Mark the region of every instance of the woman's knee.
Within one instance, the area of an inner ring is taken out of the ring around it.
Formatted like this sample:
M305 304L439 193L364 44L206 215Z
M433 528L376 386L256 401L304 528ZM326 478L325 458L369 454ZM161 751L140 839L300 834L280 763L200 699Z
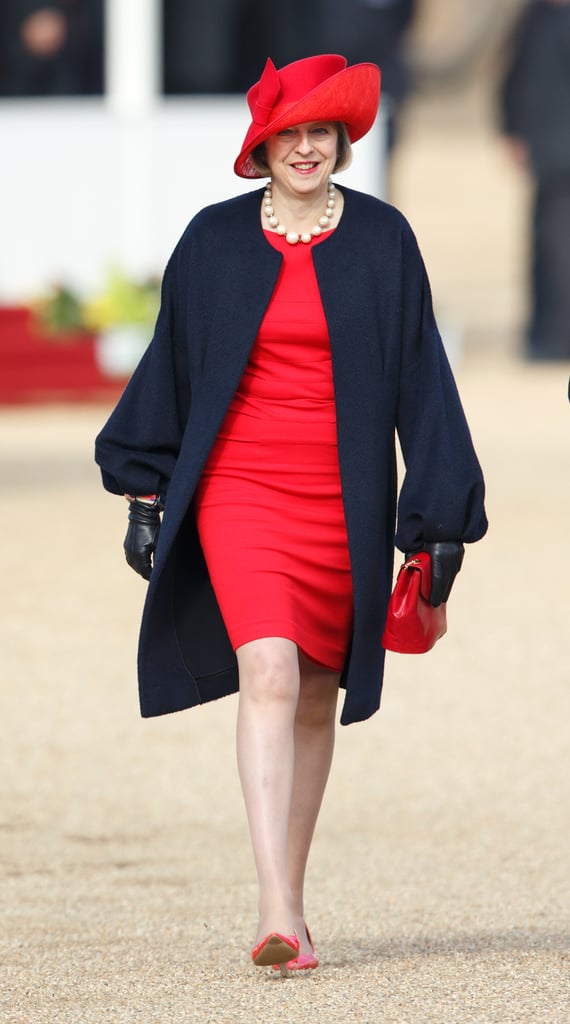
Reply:
M237 649L237 653L241 693L251 699L259 702L280 701L297 701L299 689L299 672L296 646L290 641L279 638L270 638L250 642Z

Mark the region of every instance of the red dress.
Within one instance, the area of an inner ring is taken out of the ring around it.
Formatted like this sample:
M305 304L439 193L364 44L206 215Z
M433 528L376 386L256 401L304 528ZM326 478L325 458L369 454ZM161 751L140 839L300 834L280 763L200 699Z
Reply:
M212 584L234 650L250 640L275 636L291 639L312 660L336 671L343 667L352 623L352 582L339 474L335 408L329 338L311 254L312 247L328 236L292 246L276 233L266 232L267 241L283 253L284 259L276 287L262 323L246 369L206 464L195 498L198 530Z

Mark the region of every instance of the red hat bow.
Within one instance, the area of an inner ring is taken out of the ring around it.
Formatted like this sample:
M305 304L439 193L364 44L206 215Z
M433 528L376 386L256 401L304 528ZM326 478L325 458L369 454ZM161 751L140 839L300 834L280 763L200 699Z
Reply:
M258 83L253 87L248 96L248 100L253 120L257 125L264 126L269 122L271 115L281 91L281 87L278 72L272 60L268 58L262 75Z

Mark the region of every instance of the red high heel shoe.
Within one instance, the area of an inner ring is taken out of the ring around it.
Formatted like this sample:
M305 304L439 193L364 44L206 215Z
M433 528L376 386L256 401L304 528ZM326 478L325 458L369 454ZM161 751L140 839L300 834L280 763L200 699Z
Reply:
M253 962L256 966L267 966L285 964L292 956L296 957L299 951L299 940L297 935L283 935L279 933L270 933L261 940L252 950L251 955Z
M288 961L285 965L274 963L272 966L274 970L279 971L282 975L288 972L295 972L316 969L319 965L319 959L315 952L315 948L308 927L305 925L307 935L311 948L311 954L300 954L295 958Z

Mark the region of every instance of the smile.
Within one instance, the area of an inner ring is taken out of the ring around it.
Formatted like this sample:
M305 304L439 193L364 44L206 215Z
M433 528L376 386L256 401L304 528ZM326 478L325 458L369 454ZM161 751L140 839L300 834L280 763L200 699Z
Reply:
M303 173L312 171L319 166L317 162L305 162L301 163L296 163L292 165L296 171Z

